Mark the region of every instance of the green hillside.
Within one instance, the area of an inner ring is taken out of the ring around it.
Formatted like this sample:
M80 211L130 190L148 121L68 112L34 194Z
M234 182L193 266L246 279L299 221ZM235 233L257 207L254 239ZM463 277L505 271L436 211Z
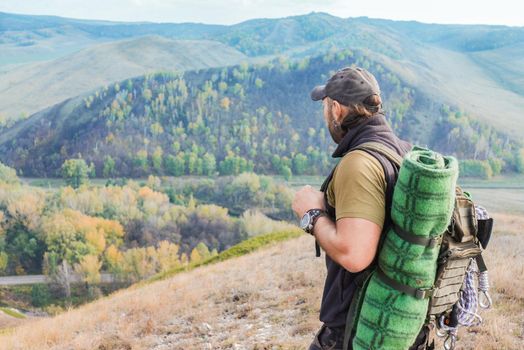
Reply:
M105 85L128 78L158 71L180 71L237 64L246 59L245 55L236 50L217 41L199 40L173 40L158 36L141 37L97 45L53 61L23 66L0 75L0 114L9 119L17 118L23 115L27 116L71 97L83 94Z
M524 58L524 27L476 25L447 25L427 24L410 21L396 21L365 18L340 18L323 13L315 13L278 19L257 19L229 26L188 23L127 23L77 20L57 17L16 15L0 13L0 71L11 71L14 66L37 60L51 60L49 66L60 67L64 61L59 59L83 48L94 47L103 43L127 40L147 35L161 36L169 39L198 40L194 47L207 46L199 40L218 41L259 62L280 55L293 58L315 57L335 49L363 50L406 83L418 89L438 104L446 104L467 113L515 139L524 138L524 128L513 126L521 125L524 106L523 82L524 74L521 63ZM33 66L21 66L16 72L34 72L31 76L24 74L4 75L10 80L13 91L30 91L35 80L61 81L72 72L53 69L43 78ZM27 102L40 98L27 99L23 93L14 93L0 103L0 114L10 118L33 112L50 104ZM56 89L61 90L56 96L64 99L76 96L80 92L74 87L87 84L84 75L72 76L66 88L56 84ZM126 68L141 61L121 56L117 50L107 52L107 59ZM170 45L152 51L148 58L154 61L157 51L161 62ZM144 73L134 73L125 77L113 75L110 69L105 76L112 82ZM199 58L197 54L187 58L198 62ZM90 74L88 63L82 73ZM99 63L96 59L92 62L95 70ZM205 50L211 54L215 48Z
M514 168L519 145L494 129L444 105L437 103L418 89L408 84L382 65L361 52L344 50L309 59L295 60L277 59L267 64L249 65L175 73L160 73L123 81L87 95L58 104L19 123L0 135L0 160L17 169L25 176L58 176L60 167L66 159L81 157L95 166L97 176L142 176L152 173L160 175L212 175L218 173L226 175L249 171L270 174L325 174L332 162L327 152L332 142L326 131L319 104L313 103L308 97L311 87L326 80L329 73L342 66L354 64L368 68L376 75L381 85L389 120L400 136L419 144L425 144L447 153L453 153L462 158L503 161L507 170Z

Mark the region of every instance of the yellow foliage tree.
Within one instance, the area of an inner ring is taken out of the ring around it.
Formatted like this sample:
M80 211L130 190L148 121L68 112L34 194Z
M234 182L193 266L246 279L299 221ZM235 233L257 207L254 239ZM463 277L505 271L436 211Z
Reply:
M191 251L190 256L190 262L193 263L197 263L201 261L202 259L202 258L199 252L196 247Z
M101 279L100 268L101 270L102 262L98 260L98 256L92 255L85 255L79 263L75 265L75 272L81 276L84 282L90 285L94 285L100 283Z
M164 272L177 267L181 265L180 259L178 255L179 247L178 245L171 243L167 241L161 241L157 249L157 259L159 267L159 272Z
M112 245L110 245L105 252L105 257L107 265L108 270L114 274L118 274L121 272L124 259L122 252L120 252L116 246Z
M99 254L103 252L106 246L106 241L104 236L104 232L105 231L95 229L87 231L85 236L87 243L91 244L96 250Z

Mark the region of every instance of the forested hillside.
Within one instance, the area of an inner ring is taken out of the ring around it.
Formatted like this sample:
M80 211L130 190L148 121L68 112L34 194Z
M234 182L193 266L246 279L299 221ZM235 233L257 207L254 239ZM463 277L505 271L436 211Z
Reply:
M70 98L127 78L160 71L180 71L232 65L244 61L247 57L238 51L217 41L199 40L173 40L158 36L146 36L97 45L52 61L21 66L1 75L0 84L0 126L4 127L15 120L24 118L45 108Z
M332 162L328 151L333 144L324 124L320 105L309 100L309 92L314 85L324 82L337 68L354 64L367 68L377 76L381 86L388 120L401 137L422 145L428 145L446 153L452 153L463 159L474 159L473 167L490 168L489 173L519 169L522 163L520 145L491 127L437 102L403 81L382 65L359 51L342 50L315 57L298 60L276 59L266 64L252 65L244 64L228 68L200 70L183 73L160 73L123 81L98 90L91 94L66 101L20 122L0 135L0 159L26 176L57 177L64 161L71 158L82 158L94 167L93 175L107 177L123 176L136 177L152 173L160 175L229 175L249 171L268 174L326 174Z
M149 66L161 71L199 68L199 62L216 67L240 62L234 59L240 57L247 62L265 62L279 55L294 58L316 57L334 49L365 50L367 54L397 76L403 82L414 87L439 104L443 103L465 112L517 139L524 137L524 128L515 128L514 124L521 123L524 106L524 71L521 63L524 58L524 27L476 25L448 25L428 24L411 21L396 21L364 18L341 18L324 13L318 13L274 19L256 19L228 26L191 23L128 23L80 20L46 16L31 16L0 13L0 82L0 124L29 115L51 105L87 92L94 88L96 80L104 84L150 72ZM176 44L170 44L173 39L197 40L180 55L172 51ZM219 57L206 62L199 48ZM153 49L146 36L162 36ZM43 93L32 93L42 85L51 87ZM36 68L24 62L47 61ZM136 40L135 53L124 48ZM93 86L86 83L92 76ZM84 64L86 56L93 59ZM173 60L173 67L169 67L169 59ZM209 41L213 41L215 46L209 47ZM83 48L87 49L83 53L77 52ZM127 71L130 75L122 76Z

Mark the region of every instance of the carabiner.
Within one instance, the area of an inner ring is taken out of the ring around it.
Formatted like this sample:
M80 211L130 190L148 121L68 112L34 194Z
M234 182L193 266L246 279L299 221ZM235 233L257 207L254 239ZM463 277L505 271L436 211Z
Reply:
M492 305L492 299L488 291L479 290L479 299L478 297L479 306L483 309L489 309ZM483 299L482 297L483 295Z

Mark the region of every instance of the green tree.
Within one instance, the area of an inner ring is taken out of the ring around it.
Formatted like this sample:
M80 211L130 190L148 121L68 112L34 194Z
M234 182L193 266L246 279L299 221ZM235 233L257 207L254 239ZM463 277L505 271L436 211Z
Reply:
M88 183L90 168L83 159L67 159L63 164L61 168L62 177L66 180L66 183L74 188L78 188L82 185Z
M109 155L104 158L103 173L103 177L108 178L114 176L115 172L115 160Z
M215 174L216 170L216 160L214 155L210 153L205 153L203 157L203 174L207 176L211 176Z
M168 155L166 158L165 163L165 167L168 174L174 176L181 176L185 174L185 159L183 155L179 153L176 157L172 155Z
M286 180L290 180L292 176L292 172L289 166L285 165L281 167L280 174L283 175Z
M295 174L300 175L304 174L307 171L308 161L306 156L302 154L299 153L294 156L293 161L293 169Z
M163 152L161 147L159 146L158 145L152 155L152 159L153 167L158 173L161 173L162 172Z
M96 168L93 162L92 161L89 165L88 172L88 177L95 178L96 176Z
M147 151L143 150L139 150L135 156L134 161L135 166L144 172L147 172L148 168L148 156Z
M185 154L185 162L187 165L188 174L193 175L195 175L197 172L197 161L198 159L197 154L191 151Z
M518 173L524 173L524 148L518 149L515 155L515 166Z

